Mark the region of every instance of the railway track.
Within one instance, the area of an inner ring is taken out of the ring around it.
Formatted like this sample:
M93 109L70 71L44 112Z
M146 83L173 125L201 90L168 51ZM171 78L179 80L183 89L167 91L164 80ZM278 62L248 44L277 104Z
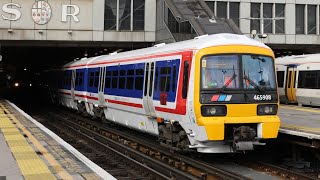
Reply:
M82 135L95 140L99 143L108 147L112 147L117 151L122 152L124 156L128 156L137 161L163 175L163 179L169 178L172 179L251 179L247 177L229 170L224 169L220 167L215 167L208 162L204 162L201 158L187 156L169 151L168 149L160 146L156 143L154 143L155 139L151 140L143 139L130 135L123 131L117 126L109 126L89 119L75 114L69 111L59 110L59 113L55 112L48 113L50 116L54 117L55 121L60 121L64 126L68 126L75 131L84 133ZM317 179L312 177L269 164L262 162L243 160L234 160L239 164L249 167L257 171L263 172L277 178L284 179Z
M107 171L111 174L117 179L168 179L170 178L161 173L142 163L135 160L130 156L115 149L103 143L97 139L93 136L91 136L86 132L71 124L65 123L55 123L58 121L53 121L49 122L47 121L44 125L56 133L77 149L91 160Z
M159 147L159 146L144 140L136 138L113 128L105 126L91 120L66 111L59 111L59 113L55 112L48 113L52 118L50 118L62 126L70 128L75 132L81 132L83 137L84 135L100 144L114 149L125 156L127 156L149 167L157 172L163 175L164 178L177 179L240 179L238 180L251 179L240 174L230 171L212 166L202 161L172 152L171 152L166 148Z
M301 173L289 170L272 164L260 161L254 160L238 160L238 163L245 166L249 167L257 171L263 172L267 174L269 174L274 177L277 177L281 179L300 180L318 180L319 178Z

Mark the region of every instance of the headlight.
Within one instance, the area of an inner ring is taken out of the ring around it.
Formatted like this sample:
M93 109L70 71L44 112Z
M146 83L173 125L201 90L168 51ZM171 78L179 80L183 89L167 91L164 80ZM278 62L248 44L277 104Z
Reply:
M223 105L214 106L204 105L205 106L201 106L201 112L202 116L225 116L227 113L227 107Z
M257 114L260 115L275 115L277 114L278 106L274 104L270 104L272 105L258 105L257 110Z

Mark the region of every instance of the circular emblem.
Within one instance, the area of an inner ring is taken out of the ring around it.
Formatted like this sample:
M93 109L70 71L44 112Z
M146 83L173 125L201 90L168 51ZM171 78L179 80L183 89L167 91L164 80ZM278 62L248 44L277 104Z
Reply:
M50 5L45 1L42 0L35 2L32 7L32 18L34 22L40 25L46 24L50 19L51 17L52 11Z

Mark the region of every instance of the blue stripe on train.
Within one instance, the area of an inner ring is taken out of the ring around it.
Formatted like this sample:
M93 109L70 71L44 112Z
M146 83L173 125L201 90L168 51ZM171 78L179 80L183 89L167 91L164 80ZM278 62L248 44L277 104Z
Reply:
M110 78L109 85L105 84L104 94L119 96L137 98L143 99L143 95L145 70L145 63L140 63L138 64L131 64L127 65L115 66L108 66L106 70L111 72L111 76L106 76ZM180 68L180 59L175 59L171 60L159 61L155 62L154 74L153 99L156 100L160 100L160 92L167 92L167 102L175 102L176 94L177 94L179 70ZM100 72L100 67L96 68L85 68L76 70L76 82L75 91L85 91L93 93L98 93L98 88ZM134 79L133 85L133 89L127 89L128 77L129 76ZM69 84L64 84L63 88L70 90L71 88L71 80ZM161 73L161 69L165 69L170 67L171 71L167 73ZM113 79L116 79L115 82L117 81L117 88L112 88L112 83ZM64 75L70 77L71 77L71 70L66 70ZM126 71L126 75L122 76L120 74L121 69ZM134 75L128 75L128 70L134 70ZM119 87L119 83L125 84L124 88L120 89ZM117 71L118 75L116 76L112 76L112 72ZM136 70L142 70L141 74L136 74ZM136 85L140 88L136 89ZM79 77L80 74L83 78ZM65 82L66 78L65 76L64 80ZM138 82L139 84L135 84Z

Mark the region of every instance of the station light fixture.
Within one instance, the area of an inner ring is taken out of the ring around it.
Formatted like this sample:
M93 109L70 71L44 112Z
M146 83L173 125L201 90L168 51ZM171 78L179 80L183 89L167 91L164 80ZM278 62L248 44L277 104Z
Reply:
M68 34L72 35L73 31L72 30L68 30Z
M8 33L12 33L13 31L14 30L10 28L9 30L8 28Z
M43 30L38 30L38 33L42 35L44 32Z
M258 37L261 38L267 38L268 36L268 34L259 34Z
M254 40L257 34L257 31L256 30L252 30L251 33L252 40L253 38Z

